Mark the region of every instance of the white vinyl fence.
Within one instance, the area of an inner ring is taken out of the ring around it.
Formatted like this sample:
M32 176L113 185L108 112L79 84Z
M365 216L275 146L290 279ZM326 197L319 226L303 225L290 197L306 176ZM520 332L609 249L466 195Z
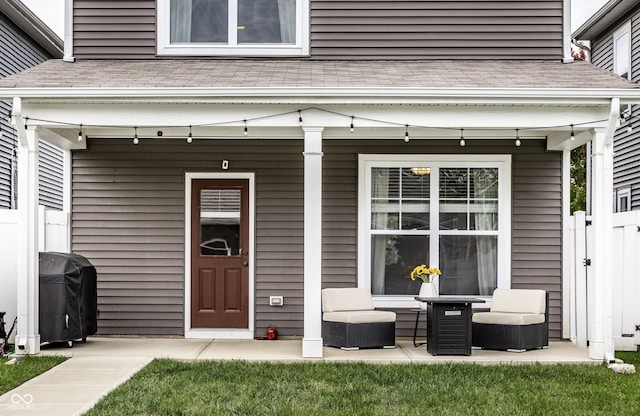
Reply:
M612 287L613 301L612 322L613 338L616 350L637 350L640 343L640 276L640 211L621 212L613 215L613 250L614 256L610 262L610 279ZM570 284L572 296L569 303L574 312L571 324L573 340L579 345L586 346L589 338L588 317L590 300L587 296L587 288L593 281L590 277L591 269L588 264L591 257L591 235L590 218L583 212L576 212L572 218L570 246L565 248L570 249L574 260L571 269Z
M18 234L18 210L2 209L0 213L0 311L7 312L5 317L8 327L15 317L17 312L16 298L17 284L16 278L17 274L17 265L18 249L16 245ZM42 206L39 210L39 251L69 252L70 248L69 221L69 214L64 212L49 210Z

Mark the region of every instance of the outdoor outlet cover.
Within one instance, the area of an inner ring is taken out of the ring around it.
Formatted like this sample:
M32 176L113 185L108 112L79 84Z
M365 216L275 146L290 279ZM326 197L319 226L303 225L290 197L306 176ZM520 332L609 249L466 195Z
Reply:
M282 306L283 304L283 296L270 296L269 298L269 302L270 306Z

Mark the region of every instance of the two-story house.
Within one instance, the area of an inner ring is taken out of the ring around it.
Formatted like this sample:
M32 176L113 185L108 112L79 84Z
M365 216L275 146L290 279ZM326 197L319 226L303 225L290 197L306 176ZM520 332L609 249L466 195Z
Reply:
M0 81L0 97L13 99L15 124L29 160L26 175L38 165L30 143L41 136L72 149L71 250L87 257L98 269L99 334L145 334L216 338L252 338L274 325L281 336L302 337L302 356L322 356L320 288L362 286L371 289L376 306L397 311L397 336L411 335L418 285L408 277L413 266L424 263L441 268L439 284L441 295L478 296L490 301L495 287L542 288L550 293L550 337L571 338L575 296L568 282L567 233L570 149L587 141L594 141L594 173L598 192L606 190L612 139L620 105L639 99L635 85L586 63L571 63L568 0L483 2L441 1L379 1L357 2L306 0L120 0L116 1L68 0L65 57ZM612 353L605 320L610 301L605 280L596 280L592 288L590 353L597 359ZM597 245L592 268L604 276L610 243L611 205L598 200L594 205ZM21 279L30 282L37 267L29 241L34 230L28 230ZM19 332L21 343L37 350L38 331L31 326ZM28 315L34 295L25 287L20 298ZM271 296L283 296L282 304L271 305ZM36 195L22 195L30 207Z
M588 20L573 34L573 38L589 43L591 59L592 63L636 83L640 80L640 75L637 70L640 59L637 48L640 44L636 39L640 27L637 22L640 17L640 0L613 1L608 2ZM620 212L640 209L640 107L631 105L622 108L623 119L614 139L614 151L613 202L615 211Z
M63 43L59 37L18 0L8 0L0 3L0 79L9 76L53 58L61 59L63 55ZM11 102L0 101L0 208L15 208L17 201L16 176L17 168L17 158L15 154L17 146L16 133L10 123ZM62 209L62 153L59 149L42 140L39 145L41 158L43 162L40 171L40 204L55 209Z

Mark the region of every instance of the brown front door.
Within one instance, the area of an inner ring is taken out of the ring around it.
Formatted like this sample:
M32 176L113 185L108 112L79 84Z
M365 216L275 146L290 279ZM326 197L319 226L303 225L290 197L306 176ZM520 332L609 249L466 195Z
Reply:
M193 328L248 328L249 282L249 271L248 180L222 180L202 179L192 181L191 208L192 212L191 253L191 324Z

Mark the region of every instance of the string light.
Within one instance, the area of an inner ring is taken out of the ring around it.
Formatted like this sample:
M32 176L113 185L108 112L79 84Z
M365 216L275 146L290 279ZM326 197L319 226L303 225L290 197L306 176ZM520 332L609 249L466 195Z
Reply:
M570 125L571 129L570 140L573 141L575 141L574 126L573 124Z
M353 133L354 133L354 116L351 116L350 132Z
M78 142L82 141L83 137L82 128L82 124L80 124L79 129L79 131L77 139Z
M248 132L247 121L246 119L243 120L244 124L244 130L243 132L244 136L248 136Z
M466 144L463 133L464 131L465 130L461 128L460 131L461 132L460 135L459 145L462 147L464 147Z
M303 125L303 120L301 114L301 110L298 110L299 119L298 117L299 126L302 127Z
M407 143L410 141L408 129L409 125L407 123L405 126L405 133L404 142Z
M133 143L134 145L138 145L139 144L139 140L137 132L137 127L134 127L134 136Z
M188 136L186 140L187 143L191 144L193 140L192 130L192 126L190 124L189 126L189 132Z
M516 128L516 136L515 145L516 147L520 147L522 143L521 142L519 135L519 130L520 129Z

